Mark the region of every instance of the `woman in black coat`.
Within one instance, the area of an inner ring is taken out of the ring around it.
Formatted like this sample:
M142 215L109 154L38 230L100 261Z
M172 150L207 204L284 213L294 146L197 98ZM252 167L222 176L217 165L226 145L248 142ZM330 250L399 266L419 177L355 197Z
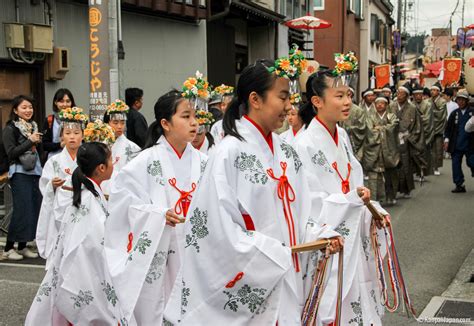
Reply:
M35 258L39 256L26 247L27 242L35 239L38 218L42 198L39 188L39 181L42 171L40 161L42 134L38 131L38 127L34 119L34 111L33 100L26 96L20 95L13 99L10 119L3 131L3 144L9 160L9 176L11 185L13 201L13 211L3 255L3 259L20 260L24 257ZM14 242L18 242L18 252L14 248Z

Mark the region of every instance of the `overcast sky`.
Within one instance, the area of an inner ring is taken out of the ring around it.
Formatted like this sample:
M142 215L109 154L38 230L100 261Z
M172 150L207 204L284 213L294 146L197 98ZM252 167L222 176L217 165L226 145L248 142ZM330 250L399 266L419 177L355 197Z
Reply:
M457 0L407 0L407 3L413 2L412 10L409 12L407 24L407 30L409 33L413 33L417 30L419 33L424 31L428 34L430 34L432 28L439 28L448 27L450 16L456 6ZM459 0L459 5L452 19L452 33L456 35L456 31L461 25L461 17L463 1L464 1L464 25L474 24L474 0ZM390 0L395 7L394 18L396 21L396 9L399 1L405 1L403 0Z

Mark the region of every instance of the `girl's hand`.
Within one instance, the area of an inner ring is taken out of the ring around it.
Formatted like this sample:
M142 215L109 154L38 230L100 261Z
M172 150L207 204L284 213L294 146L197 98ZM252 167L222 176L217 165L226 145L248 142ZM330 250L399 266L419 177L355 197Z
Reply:
M329 252L330 254L334 254L340 252L344 244L344 238L340 236L338 237L332 238L330 239L331 243L329 246Z
M370 202L371 194L369 189L365 187L358 187L357 190L358 194L361 198L364 203L364 204L368 204Z
M59 187L60 187L64 184L66 180L64 180L58 177L56 177L52 179L52 185L54 190L55 190Z
M41 138L42 134L37 132L34 133L29 136L29 140L34 143L36 144L41 142Z
M183 223L184 223L184 219L182 219L179 215L175 214L173 210L169 209L166 213L165 215L166 219L166 224L175 228L176 224Z

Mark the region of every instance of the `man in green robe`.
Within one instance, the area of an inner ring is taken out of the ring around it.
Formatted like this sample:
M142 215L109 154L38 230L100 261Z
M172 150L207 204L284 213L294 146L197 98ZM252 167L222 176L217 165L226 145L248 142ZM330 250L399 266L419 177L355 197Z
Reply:
M413 174L417 166L422 169L426 168L426 161L424 157L425 144L421 117L416 108L408 99L411 91L408 83L398 88L396 100L390 104L389 112L396 114L400 122L399 134L398 135L400 143L400 154L399 181L399 192L402 193L403 198L411 198L410 192L415 188Z
M340 123L340 126L345 129L349 136L354 155L360 161L362 160L363 152L363 148L364 142L366 138L367 128L366 120L367 116L367 112L362 109L354 103L352 103L348 119ZM351 87L349 94L352 100L354 95L354 91Z
M375 110L370 111L367 118L367 124L369 131L364 148L363 165L367 172L369 178L368 185L373 200L377 200L386 204L391 205L395 204L398 185L398 171L397 167L400 160L400 146L398 137L399 129L399 120L396 114L388 112L387 108L389 101L385 96L379 95L375 101Z
M416 83L413 93L413 103L417 109L420 115L422 120L424 137L426 147L425 148L425 159L427 164L426 168L423 172L423 176L431 175L433 174L432 159L431 155L432 149L432 144L434 136L433 113L430 100L423 99L423 87ZM416 171L419 173L421 171Z
M431 104L433 112L433 134L432 159L432 163L434 171L434 175L439 176L440 174L439 168L443 166L443 159L444 153L443 148L444 140L443 136L447 121L447 108L446 101L440 96L441 86L439 82L436 82L431 88Z

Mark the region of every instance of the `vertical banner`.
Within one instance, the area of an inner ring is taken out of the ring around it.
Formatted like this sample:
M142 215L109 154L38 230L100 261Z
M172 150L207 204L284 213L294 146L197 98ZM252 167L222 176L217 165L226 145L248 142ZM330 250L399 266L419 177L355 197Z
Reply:
M90 118L93 121L97 119L102 119L103 115L106 111L110 95L109 39L108 20L108 0L89 0L89 18L90 66L90 72L89 76L90 90L89 104Z
M379 65L375 67L376 86L377 90L383 88L386 84L390 84L390 80L391 66L388 64L382 64L384 65Z
M455 82L458 83L461 75L462 65L462 59L460 58L445 58L443 61L444 75L442 81L442 85L444 86L449 85Z

